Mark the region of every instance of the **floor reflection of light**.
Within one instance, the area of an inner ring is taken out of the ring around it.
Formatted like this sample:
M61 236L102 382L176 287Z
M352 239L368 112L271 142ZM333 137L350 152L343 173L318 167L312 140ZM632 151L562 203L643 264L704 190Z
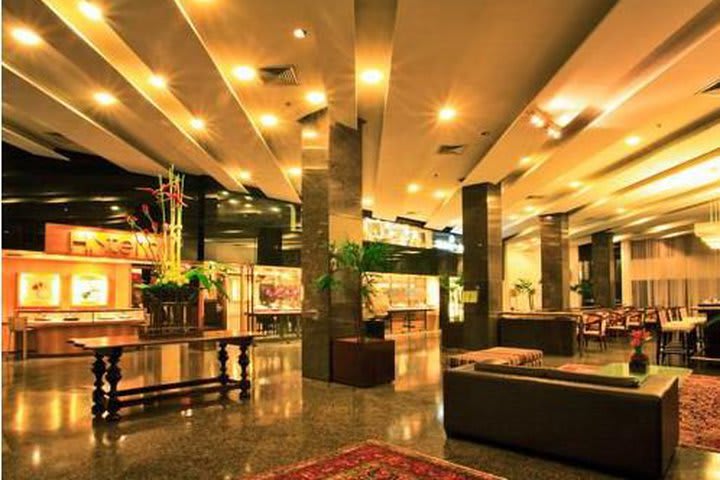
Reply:
M186 409L181 411L181 415L184 417L192 417L193 413L193 410L190 408Z
M32 465L36 467L40 465L41 461L41 451L39 446L35 446L32 453L31 462L32 460Z
M48 417L48 429L51 431L57 431L61 428L62 422L62 403L59 394L55 391L55 396L52 398L50 406L50 414Z
M708 464L707 470L708 474L708 480L720 480L720 454L713 454L710 458Z
M17 431L24 432L25 428L25 402L24 395L19 394L17 398L17 406L15 412L15 422Z

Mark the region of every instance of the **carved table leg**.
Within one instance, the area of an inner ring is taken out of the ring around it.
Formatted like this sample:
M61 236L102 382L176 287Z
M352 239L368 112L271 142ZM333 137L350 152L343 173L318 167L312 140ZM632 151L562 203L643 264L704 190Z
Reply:
M109 385L107 409L108 414L105 420L112 421L116 421L120 419L118 412L120 408L119 401L117 394L117 386L122 377L119 365L118 366L122 353L122 348L113 348L109 354L109 367L105 377Z
M218 343L218 360L220 365L219 370L218 380L223 387L227 386L229 378L227 372L227 362L229 357L226 348L228 343L222 341ZM227 391L225 388L222 392L223 395L226 395Z
M106 371L104 356L103 352L94 351L95 359L92 365L91 371L94 375L95 379L94 384L94 389L92 393L92 405L91 412L95 419L100 419L105 411L105 395L103 377Z
M241 375L239 383L240 390L239 399L250 399L250 394L251 382L248 378L248 367L250 363L250 359L248 353L249 346L253 343L251 338L249 339L242 339L239 346L240 352L238 360L241 370Z

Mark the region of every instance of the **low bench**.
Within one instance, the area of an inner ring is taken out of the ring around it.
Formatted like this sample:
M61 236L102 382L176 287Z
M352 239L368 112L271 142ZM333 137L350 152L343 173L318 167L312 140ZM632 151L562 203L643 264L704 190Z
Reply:
M517 366L542 366L543 362L543 353L541 350L505 347L495 347L487 349L467 352L460 354L449 356L449 364L450 368L462 365L478 363L490 363Z

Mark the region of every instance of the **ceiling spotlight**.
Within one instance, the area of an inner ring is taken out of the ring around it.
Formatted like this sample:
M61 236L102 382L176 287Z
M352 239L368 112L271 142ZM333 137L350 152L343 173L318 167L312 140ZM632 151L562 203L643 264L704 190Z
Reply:
M439 111L438 116L439 120L444 121L448 121L454 119L456 115L456 111L454 108L448 107L444 107Z
M556 140L561 138L562 136L562 132L560 128L555 126L549 126L546 130L547 135L551 138Z
M278 119L275 115L269 114L265 114L260 117L260 121L262 125L269 127L276 126L278 123Z
M117 100L114 96L107 92L101 91L103 92L96 92L93 96L97 103L101 104L101 105L105 106L113 104L117 102Z
M437 199L443 199L446 197L447 193L443 190L436 190L433 194L433 196Z
M202 119L198 117L193 117L190 121L190 125L193 129L197 130L201 130L205 128L205 121Z
M246 203L242 206L247 209L254 207L253 206L253 205L249 203Z
M318 137L318 133L316 130L310 129L304 129L302 132L302 138L309 139L314 139Z
M374 204L374 199L371 197L364 197L362 200L362 206L366 208L372 207Z
M376 69L370 69L362 72L361 77L362 81L368 84L376 84L380 82L383 78L382 72Z
M164 88L167 86L167 82L165 78L161 75L154 74L150 76L148 81L152 85L157 88Z
M625 138L625 144L629 146L634 146L638 145L641 141L641 137L633 135Z
M536 113L535 113L531 115L530 119L530 123L534 126L538 128L541 128L545 126L547 122L546 121L542 116Z
M524 156L526 157L521 158L519 162L520 165L527 165L531 163L532 161L532 157L528 156Z
M571 188L576 189L578 189L582 187L583 185L583 183L579 181L573 181L568 184Z
M533 213L537 212L537 209L534 207L530 206L526 206L525 208L524 206L524 211L528 213Z
M620 207L616 209L616 211L618 214L622 214L627 212L627 209L623 207Z
M86 1L81 1L78 5L79 10L88 18L93 21L98 21L102 20L103 16L102 10L96 4Z
M251 174L249 171L245 170L244 170L239 173L238 178L242 181L247 181L251 179Z
M294 177L298 177L302 175L302 168L300 167L292 167L288 169L288 173L289 175Z
M113 205L109 208L113 211L119 211L120 209L120 207L116 205Z
M282 208L275 206L272 207L271 206L269 210L274 213L280 213Z
M323 92L317 91L311 91L306 95L306 99L309 103L317 105L320 104L324 103L326 100L326 96Z
M36 33L32 30L24 27L13 28L11 35L18 42L24 45L31 46L35 46L39 45L42 41L41 37Z
M421 190L421 186L415 183L409 183L407 187L407 192L410 193L416 193Z
M241 81L250 81L256 77L256 70L249 66L242 65L234 68L233 73L236 78Z
M303 39L307 37L308 35L308 31L302 28L295 28L293 31L293 36L298 39Z

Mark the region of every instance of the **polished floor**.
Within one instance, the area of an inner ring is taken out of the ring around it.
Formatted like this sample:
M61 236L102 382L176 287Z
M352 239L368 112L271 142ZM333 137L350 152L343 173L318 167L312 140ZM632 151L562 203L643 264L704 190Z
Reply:
M441 354L437 335L417 335L397 339L397 381L392 385L364 390L300 378L300 343L261 343L252 351L254 394L250 402L213 403L211 396L203 402L187 403L179 402L126 410L126 418L115 426L93 426L90 417L90 357L3 362L3 479L233 479L318 455L367 439L379 439L512 479L591 479L614 478L594 471L491 446L446 438L442 427ZM184 347L169 346L124 354L122 388L160 381L165 382L216 373L214 351L193 351ZM668 479L720 480L720 454L679 447ZM627 347L619 343L603 354L594 347L581 361L596 363L625 359ZM557 364L568 359L547 358L546 364Z

